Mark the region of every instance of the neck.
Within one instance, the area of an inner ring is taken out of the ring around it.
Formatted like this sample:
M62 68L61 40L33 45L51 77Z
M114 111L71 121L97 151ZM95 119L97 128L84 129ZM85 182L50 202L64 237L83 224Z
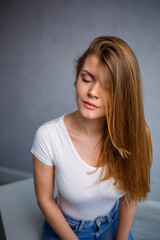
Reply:
M76 121L77 123L78 128L82 135L89 137L102 136L106 122L106 121L105 117L98 118L92 119L86 118L81 115L78 110L75 113L74 111Z

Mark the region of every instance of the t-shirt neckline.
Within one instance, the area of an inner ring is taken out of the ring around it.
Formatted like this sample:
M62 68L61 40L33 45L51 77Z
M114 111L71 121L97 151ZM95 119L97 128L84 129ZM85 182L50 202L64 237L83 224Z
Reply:
M94 167L88 164L81 158L74 145L69 134L65 124L64 121L64 116L68 114L65 114L61 116L61 120L65 133L68 140L71 146L73 151L80 162L88 168L92 169L93 170L98 169L97 168L98 167ZM100 167L99 166L98 170L100 170L102 168Z

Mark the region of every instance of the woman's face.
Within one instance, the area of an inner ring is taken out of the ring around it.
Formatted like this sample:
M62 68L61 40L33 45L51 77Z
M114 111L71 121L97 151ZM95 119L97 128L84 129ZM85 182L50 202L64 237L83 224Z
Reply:
M77 80L76 89L76 102L80 113L83 117L91 119L100 118L104 117L106 115L105 106L104 96L104 92L101 81L99 77L98 70L98 66L100 62L99 58L95 55L91 55L86 58L86 59L80 72ZM106 89L106 94L105 98L107 106L109 103L109 89ZM93 104L97 107L95 107L87 104L86 102L90 102L88 103Z

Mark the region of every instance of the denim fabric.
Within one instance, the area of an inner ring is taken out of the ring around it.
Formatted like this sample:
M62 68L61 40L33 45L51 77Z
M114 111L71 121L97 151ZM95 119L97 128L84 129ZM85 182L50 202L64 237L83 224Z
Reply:
M79 220L71 217L65 213L64 213L62 209L61 210L66 220L74 232L80 240L96 240L94 239L103 240L114 240L116 239L116 235L118 223L118 200L110 213L103 216L98 217L93 220L83 220L85 219ZM60 240L60 239L55 232L51 227L45 219L43 226L42 233L42 239L45 240ZM131 232L130 232L128 240L134 240ZM57 198L55 198L55 199L57 203Z

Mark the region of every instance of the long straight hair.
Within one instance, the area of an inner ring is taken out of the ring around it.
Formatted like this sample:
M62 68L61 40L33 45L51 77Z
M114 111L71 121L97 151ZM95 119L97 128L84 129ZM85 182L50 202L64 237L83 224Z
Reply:
M111 99L109 106L105 103L106 113L106 123L102 137L98 143L100 147L98 166L99 168L101 165L101 173L97 183L108 179L112 177L114 179L114 183L118 191L125 193L126 200L130 202L133 200L137 202L145 200L150 189L150 171L153 157L152 148L151 136L149 128L145 120L140 72L139 65L136 57L132 50L125 41L114 36L101 36L92 41L89 47L84 53L76 62L76 81L73 83L76 88L77 79L85 61L88 56L93 55L98 56L100 60L99 73L100 79L102 83L104 94L106 94L106 85L109 82L111 94Z

